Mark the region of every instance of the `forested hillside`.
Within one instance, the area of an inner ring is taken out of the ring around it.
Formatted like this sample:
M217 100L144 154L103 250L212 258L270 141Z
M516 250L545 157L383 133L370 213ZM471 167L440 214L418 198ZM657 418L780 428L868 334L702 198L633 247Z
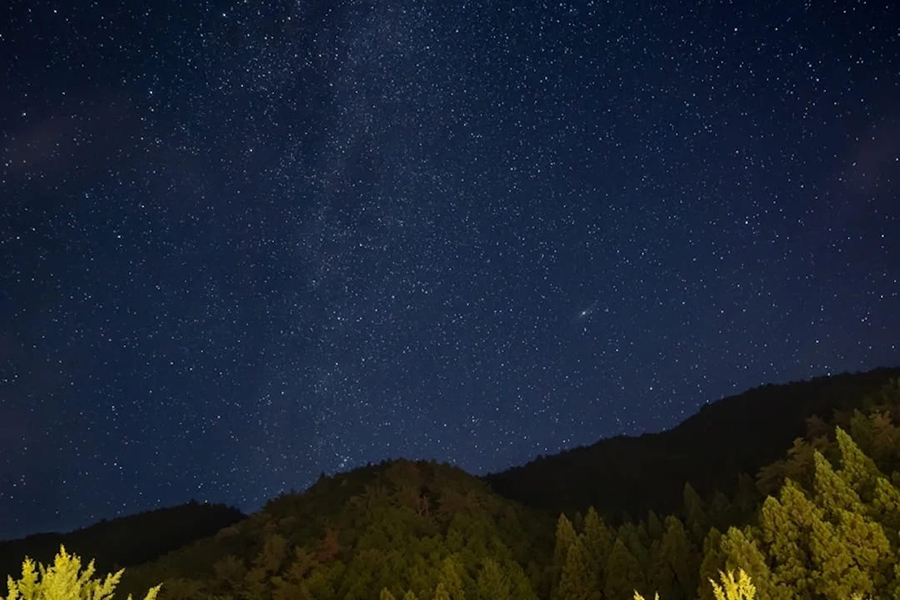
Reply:
M708 495L719 489L732 497L759 469L780 457L796 438L804 434L808 417L817 415L826 420L865 405L865 399L879 390L892 378L900 377L900 368L885 368L863 373L838 375L782 385L767 385L705 405L700 411L671 430L637 437L619 437L601 440L595 444L536 459L526 465L488 476L487 481L501 494L529 505L558 511L583 509L593 505L601 513L638 517L648 510L673 511L680 505L684 482L690 482L699 493Z
M25 554L42 563L49 562L63 544L72 551L95 559L98 570L107 571L151 561L168 552L184 546L192 541L210 536L219 530L247 517L236 509L217 504L202 504L193 501L183 505L150 511L98 523L89 527L65 534L53 533L38 534L21 539L0 542L0 578L19 569Z
M727 479L741 482L733 494L711 489L709 482L680 481L677 506L670 510L646 510L627 520L602 502L562 513L528 506L499 495L488 483L447 464L396 460L321 479L306 492L275 497L260 511L148 563L127 569L119 591L138 595L162 581L161 600L467 600L632 600L636 591L650 599L658 591L662 600L713 599L711 582L723 571L744 570L752 579L757 600L841 600L857 597L900 599L900 426L900 379L887 380L885 370L778 387L766 387L710 406L664 438L685 453L668 457L657 436L611 441L606 448L652 447L662 462L653 464L651 450L640 450L645 469L632 475L651 496L635 500L647 504L670 501L671 490L654 497L653 473L680 464L719 439L722 456L739 457L706 462L713 465L772 452L775 458L746 476L735 469ZM775 453L765 441L768 426L785 436L789 427L770 422L771 414L798 420L800 431ZM615 482L598 479L594 487L616 496ZM582 483L595 477L589 470L572 474ZM135 545L148 539L135 530ZM619 455L619 461L629 465L634 457ZM675 486L674 475L662 481ZM739 422L748 430L736 433Z

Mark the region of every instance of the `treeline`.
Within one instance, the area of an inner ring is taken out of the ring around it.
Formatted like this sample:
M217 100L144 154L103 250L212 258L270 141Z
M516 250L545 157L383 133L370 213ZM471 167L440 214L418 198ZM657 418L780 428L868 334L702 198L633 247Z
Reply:
M633 437L622 436L601 440L590 446L571 449L552 456L539 457L528 464L485 477L497 493L528 505L563 513L594 506L598 513L639 520L650 510L667 513L679 511L684 483L689 482L704 498L718 490L730 496L739 493L740 472L753 476L761 468L780 458L796 437L803 437L808 417L818 415L830 421L834 415L851 413L877 394L891 380L900 377L900 368L882 368L863 373L844 374L781 385L766 385L703 406L701 410L670 430Z
M900 391L900 381L894 380L869 395L845 402L826 416L807 416L798 437L784 445L779 456L750 475L733 472L730 490L699 490L691 483L682 483L676 508L670 511L647 510L640 519L625 519L622 512L591 508L550 513L499 496L487 483L447 464L401 459L322 479L303 494L284 494L270 501L262 511L152 562L126 571L119 592L139 594L162 582L160 600L630 600L636 591L648 599L658 592L662 600L713 599L712 579L718 580L720 572L744 570L752 579L758 600L844 600L858 596L900 599ZM764 439L765 429L754 434Z

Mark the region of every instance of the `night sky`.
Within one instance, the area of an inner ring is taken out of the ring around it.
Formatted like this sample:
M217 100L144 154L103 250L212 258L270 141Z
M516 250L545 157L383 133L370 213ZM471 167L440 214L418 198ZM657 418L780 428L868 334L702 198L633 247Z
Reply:
M0 539L78 526L196 498L254 510L281 491L304 489L319 476L392 457L439 459L481 475L604 437L671 428L708 402L758 385L900 364L900 27L892 2L681 3L671 2L439 2L395 1L146 2L11 0L0 12Z

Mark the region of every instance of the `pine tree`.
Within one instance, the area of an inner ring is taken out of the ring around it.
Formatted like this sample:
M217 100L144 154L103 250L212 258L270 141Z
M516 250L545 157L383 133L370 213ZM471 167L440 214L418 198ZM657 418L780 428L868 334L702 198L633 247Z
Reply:
M448 592L444 586L443 583L439 582L436 587L434 596L434 600L451 600Z
M380 596L380 600L396 600L394 594L386 587L381 590Z

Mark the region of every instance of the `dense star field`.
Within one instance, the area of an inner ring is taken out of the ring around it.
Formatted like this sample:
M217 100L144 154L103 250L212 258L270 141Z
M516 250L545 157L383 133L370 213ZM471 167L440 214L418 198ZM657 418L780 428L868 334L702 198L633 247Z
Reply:
M254 510L280 491L304 488L326 473L398 456L446 460L480 475L603 437L668 429L711 400L765 383L900 364L900 76L900 27L890 2L786 3L781 7L633 2L244 2L62 3L12 0L0 10L0 352L0 538L57 530L196 498Z

